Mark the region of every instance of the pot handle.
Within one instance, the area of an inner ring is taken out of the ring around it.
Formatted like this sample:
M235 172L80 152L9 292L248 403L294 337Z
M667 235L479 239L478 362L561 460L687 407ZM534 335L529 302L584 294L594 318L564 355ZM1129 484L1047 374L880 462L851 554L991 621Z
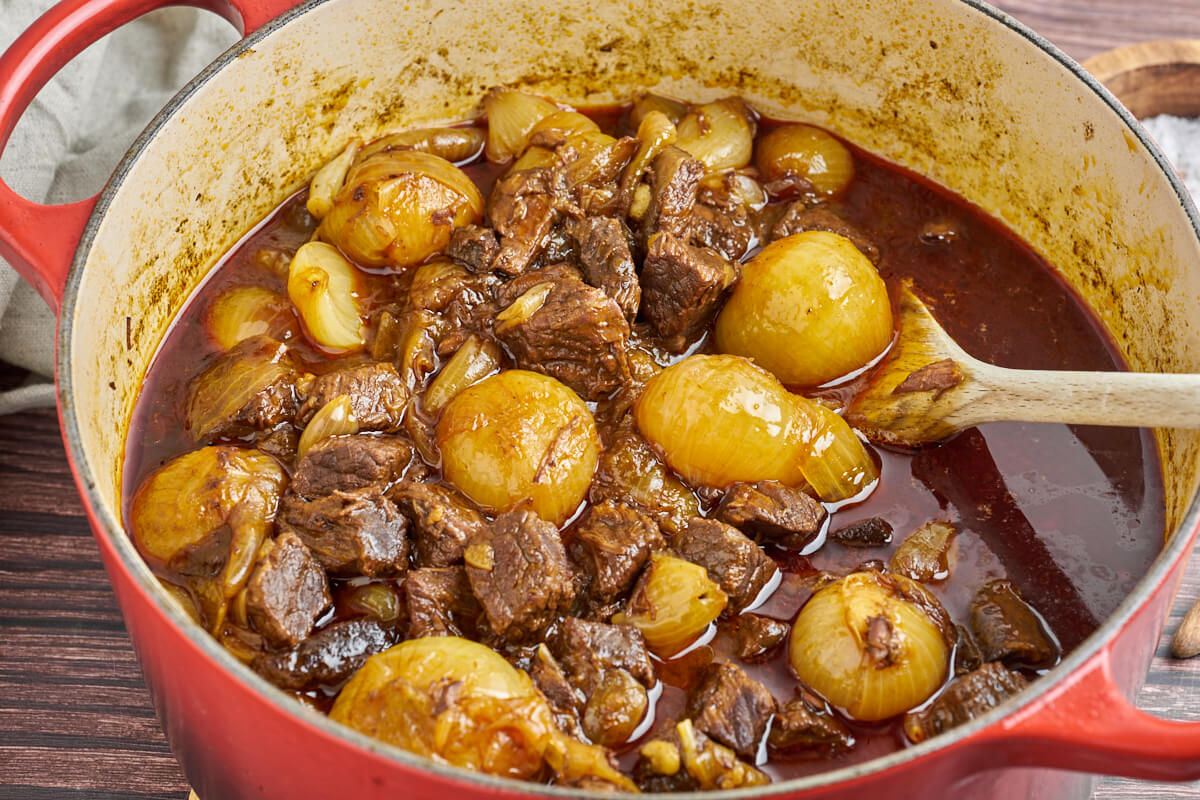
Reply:
M998 765L996 745L1000 745L1008 757L1003 763L1060 769L1160 781L1190 781L1200 779L1200 722L1182 722L1162 719L1137 709L1117 686L1111 668L1109 651L1098 652L1064 684L1062 691L1044 702L1035 702L1003 722L991 743L983 742L988 763Z
M39 90L73 57L106 34L152 10L173 5L193 6L220 14L245 35L296 4L297 0L62 0L33 23L0 58L0 154L4 149L16 124ZM0 179L0 254L30 283L57 313L72 260L97 197L62 205L43 205L23 199Z

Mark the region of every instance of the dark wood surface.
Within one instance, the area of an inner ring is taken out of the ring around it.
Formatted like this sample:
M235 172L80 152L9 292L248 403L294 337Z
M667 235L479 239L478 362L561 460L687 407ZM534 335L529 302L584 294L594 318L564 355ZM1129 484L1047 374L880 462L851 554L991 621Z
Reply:
M70 476L54 412L47 410L0 417L0 800L156 798L184 800L187 785L162 736ZM1164 38L1200 38L1200 0L1011 0L998 4L1080 60L1119 45ZM1200 720L1200 659L1180 663L1167 658L1167 640L1192 598L1200 596L1200 557L1194 559L1167 625L1161 646L1138 702L1146 710L1180 720ZM1156 785L1104 778L1096 790L1095 798L1200 798L1200 785ZM11 386L23 376L0 365L0 387Z

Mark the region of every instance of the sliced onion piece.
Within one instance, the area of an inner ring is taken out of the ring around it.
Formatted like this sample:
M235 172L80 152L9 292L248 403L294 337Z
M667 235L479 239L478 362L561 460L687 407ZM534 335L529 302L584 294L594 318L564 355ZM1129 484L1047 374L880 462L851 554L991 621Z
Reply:
M337 352L348 352L365 347L366 330L358 303L358 280L356 268L333 246L322 242L311 242L302 246L293 258L288 277L288 295L303 321L307 335L320 347Z
M493 163L504 163L520 156L525 149L530 132L539 121L558 110L557 106L546 99L511 89L498 87L490 90L483 101L488 123L486 158Z

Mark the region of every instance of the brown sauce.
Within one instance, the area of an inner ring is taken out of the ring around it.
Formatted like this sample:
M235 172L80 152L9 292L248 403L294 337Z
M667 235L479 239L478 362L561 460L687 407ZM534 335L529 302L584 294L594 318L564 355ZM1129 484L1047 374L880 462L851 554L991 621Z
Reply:
M1162 488L1157 450L1149 432L1127 429L1005 423L973 429L944 444L913 454L876 449L882 463L879 487L864 501L833 512L829 530L873 516L885 518L897 532L890 546L862 551L827 541L808 555L771 550L783 568L781 584L754 612L790 621L810 594L811 576L818 571L847 572L868 559L887 559L906 534L930 519L946 520L959 526L959 558L952 580L931 587L956 621L964 622L972 595L987 579L1006 577L1039 613L1066 653L1081 643L1117 606L1159 553L1164 527ZM950 334L975 356L1006 367L1111 371L1126 368L1097 320L1041 258L992 219L946 191L855 148L856 175L848 191L830 206L875 240L883 254L880 272L890 287L909 277ZM219 292L234 284L257 284L283 292L284 280L255 262L254 254L264 246L292 250L310 237L314 223L294 196L236 247L194 296L164 340L146 379L130 427L125 466L126 516L133 491L153 469L193 447L182 425L188 383L219 350L204 331L202 312ZM732 658L732 642L723 624L711 640L658 667L663 690L653 710L659 721L679 715L700 670L715 658ZM906 745L896 720L875 725L849 723L858 743L851 752L831 760L768 763L762 767L777 781L869 760ZM797 686L781 648L764 664L742 666L784 703ZM323 355L300 339L289 341L308 370L329 369ZM483 161L465 168L485 194L499 172ZM403 277L375 276L371 284L380 297L403 289ZM604 128L616 127L621 116L611 110L598 118ZM631 767L637 747L625 748L621 765ZM326 708L332 695L317 692L312 700ZM339 606L322 623L345 617Z

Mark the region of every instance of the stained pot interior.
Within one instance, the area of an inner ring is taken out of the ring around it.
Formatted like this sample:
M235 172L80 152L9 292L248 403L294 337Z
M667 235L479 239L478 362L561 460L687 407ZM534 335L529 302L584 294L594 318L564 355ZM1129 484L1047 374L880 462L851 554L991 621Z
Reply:
M197 86L125 167L91 245L67 326L71 395L63 398L65 415L73 419L105 515L118 520L123 437L142 377L176 310L224 252L351 137L475 116L482 93L491 85L513 84L582 105L621 101L639 86L693 100L738 93L772 116L812 121L956 191L1001 218L1056 266L1101 316L1134 370L1199 372L1200 247L1179 198L1153 157L1108 105L1065 67L990 14L961 1L837 0L618 4L502 2L480 3L332 0L303 11L289 24L272 31ZM1169 530L1174 530L1196 491L1199 438L1195 433L1161 432Z

